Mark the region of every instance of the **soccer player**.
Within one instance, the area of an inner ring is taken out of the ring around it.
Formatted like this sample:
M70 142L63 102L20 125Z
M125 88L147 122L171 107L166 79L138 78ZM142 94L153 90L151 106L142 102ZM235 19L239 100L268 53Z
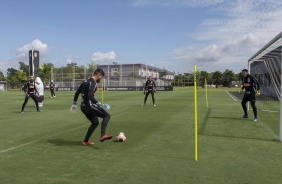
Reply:
M244 118L248 118L248 114L246 104L249 100L250 102L253 110L254 116L254 122L256 122L258 121L257 114L257 109L255 104L256 100L256 96L260 96L260 87L258 82L256 78L255 78L249 74L247 69L242 70L242 72L243 77L242 80L242 85L241 89L239 93L243 93L242 92L245 88L245 93L241 103L245 114L241 117Z
M145 89L145 93L144 104L142 106L146 105L147 97L148 99L149 94L151 94L154 107L155 106L157 105L155 103L154 92L156 92L156 85L154 81L153 81L151 76L149 76L148 80L146 82L144 89Z
M102 104L97 101L94 96L95 91L96 93L97 87L97 83L99 83L104 76L105 75L103 70L101 69L96 69L92 77L84 81L77 90L74 96L73 103L73 104L70 110L72 112L76 112L77 108L76 103L77 105L77 100L80 94L81 94L82 98L81 105L81 110L85 115L91 123L84 140L81 144L85 146L88 145L93 145L94 143L95 142L90 142L89 140L92 134L99 124L98 118L97 117L103 118L101 128L101 134L100 141L102 142L106 140L108 140L112 138L113 137L105 134L108 123L110 119L110 114L103 109L103 107L108 108L109 110L109 106L106 104Z
M34 76L30 76L30 80L26 82L23 88L25 95L25 99L23 104L22 107L21 113L24 113L24 109L27 103L29 98L31 97L35 103L37 110L37 112L41 112L41 111L38 106L38 102L36 98L35 93L37 93L39 95L38 91L36 89L34 80Z
M56 96L54 92L55 88L55 85L53 81L52 80L49 86L49 88L51 92L51 98L56 98Z

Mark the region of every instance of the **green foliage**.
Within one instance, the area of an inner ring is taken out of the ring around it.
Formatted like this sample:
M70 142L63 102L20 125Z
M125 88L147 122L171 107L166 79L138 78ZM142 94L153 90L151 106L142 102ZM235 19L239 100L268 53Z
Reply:
M22 70L25 74L28 79L29 77L29 65L24 63L25 62L20 61L19 64L19 70Z
M9 85L13 88L20 88L22 82L26 81L27 80L26 73L23 72L19 70L17 70L13 68L8 68L7 71L7 80Z
M212 80L215 82L216 86L217 89L218 87L219 82L222 80L222 73L219 71L215 71L212 76Z
M228 87L232 86L231 85L231 83L235 75L233 71L228 69L227 68L223 74L223 76L228 83Z
M0 73L0 81L6 81L6 79L3 73L2 72L1 70Z
M45 84L45 85L49 85L48 84L51 79L51 71L53 67L54 67L52 63L44 63L41 67L41 69L39 69L39 73L38 75Z
M169 74L168 73L168 72L164 67L163 70L158 72L159 74L160 79L161 78Z

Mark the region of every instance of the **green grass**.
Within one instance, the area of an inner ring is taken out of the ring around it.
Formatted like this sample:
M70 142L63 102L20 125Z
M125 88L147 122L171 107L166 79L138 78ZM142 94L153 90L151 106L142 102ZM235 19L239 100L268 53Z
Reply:
M172 92L156 92L157 107L153 107L150 97L146 107L141 107L143 97L142 92L105 92L105 101L111 105L110 113L112 116L107 129L108 134L114 135L121 131L125 132L127 136L126 142L122 143L111 141L99 142L100 125L90 139L95 142L94 146L82 147L81 143L90 124L79 110L75 115L69 112L74 92L57 92L57 99L51 99L47 91L42 113L37 113L32 100L28 102L23 115L19 113L24 99L23 94L18 92L6 92L0 93L1 104L0 109L0 183L25 183L29 184L58 183L62 184L93 183L128 183L179 184L190 183L211 184L218 183L263 184L268 183L275 184L281 183L282 157L282 146L278 141L279 113L259 112L259 122L255 123L251 119L240 119L243 113L239 101L235 101L226 93L226 89L209 89L209 109L205 105L205 92L200 88L198 92L199 129L199 150L198 161L194 161L194 129L193 106L193 88L179 88ZM98 100L101 95L98 91Z

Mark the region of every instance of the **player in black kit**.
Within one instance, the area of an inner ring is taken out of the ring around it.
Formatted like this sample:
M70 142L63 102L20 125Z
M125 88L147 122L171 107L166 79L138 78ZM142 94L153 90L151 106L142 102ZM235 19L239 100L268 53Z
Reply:
M56 98L55 91L54 93L55 87L55 85L53 81L52 80L49 86L49 87L51 94L51 98Z
M37 110L37 112L41 112L41 110L39 110L38 104L35 94L36 92L39 95L38 91L36 89L34 80L34 76L30 76L30 80L27 82L25 84L23 88L25 95L25 99L23 104L22 107L21 113L24 113L24 109L26 104L27 104L29 98L31 97L35 103Z
M145 92L144 104L141 106L144 106L146 104L147 98L149 95L150 94L151 94L154 107L155 106L157 105L155 103L154 92L156 92L156 85L154 81L153 81L151 76L149 76L148 80L147 80L144 88Z
M100 103L95 99L94 95L97 89L97 85L104 76L104 71L101 69L96 69L92 77L84 81L80 86L76 92L74 96L73 104L70 110L72 112L76 112L77 108L77 100L79 96L80 93L82 97L81 106L81 110L85 115L91 123L84 140L81 144L85 146L88 145L93 145L94 143L95 142L90 142L89 139L94 131L97 127L99 124L98 118L97 117L103 118L101 128L101 134L100 141L102 142L106 140L108 140L112 138L113 137L105 134L106 128L110 119L110 114L103 109L103 107L109 109L109 105Z
M244 89L245 89L245 93L241 103L245 114L244 115L242 118L248 118L248 114L246 104L249 100L250 101L254 114L254 121L256 122L258 121L257 114L257 109L255 104L256 98L256 96L260 96L260 87L258 82L256 78L255 78L249 74L247 69L243 69L245 70L242 70L243 79L242 80L242 86L240 92L241 94Z

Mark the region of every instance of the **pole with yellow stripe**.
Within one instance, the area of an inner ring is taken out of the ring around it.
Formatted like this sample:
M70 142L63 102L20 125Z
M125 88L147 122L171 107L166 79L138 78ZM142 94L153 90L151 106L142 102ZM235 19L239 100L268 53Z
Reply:
M197 68L196 70L196 65L194 65L194 124L195 128L194 126L195 138L195 159L197 162L198 158L198 123L197 106L197 81L196 74Z

